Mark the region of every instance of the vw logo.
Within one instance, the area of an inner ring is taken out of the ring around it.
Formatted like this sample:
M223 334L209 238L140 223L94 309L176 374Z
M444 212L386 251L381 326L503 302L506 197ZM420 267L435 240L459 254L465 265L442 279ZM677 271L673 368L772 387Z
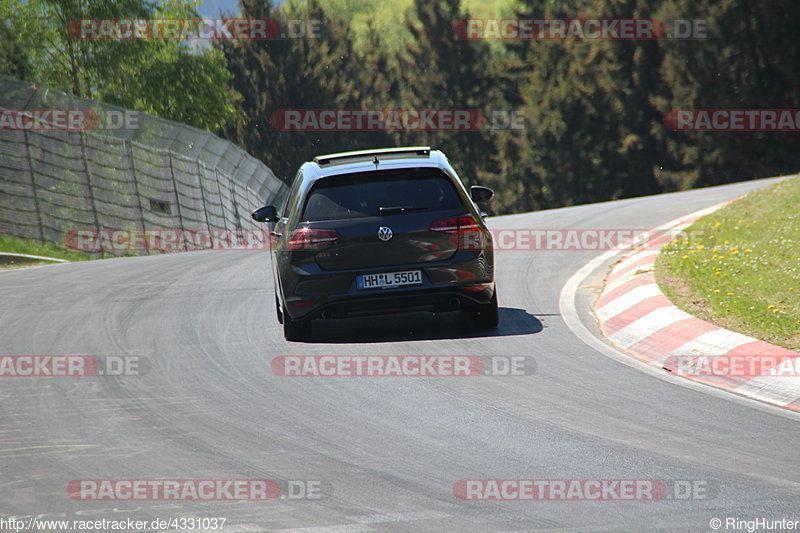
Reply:
M389 227L383 226L378 229L377 236L383 241L388 241L392 238L393 234L392 230Z

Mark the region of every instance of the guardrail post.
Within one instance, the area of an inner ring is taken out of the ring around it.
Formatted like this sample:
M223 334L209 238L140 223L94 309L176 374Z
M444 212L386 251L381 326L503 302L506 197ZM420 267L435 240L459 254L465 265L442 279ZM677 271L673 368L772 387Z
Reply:
M185 236L183 234L186 230L183 219L179 191L178 193L177 181L175 177L173 161L173 154L171 150L168 150L167 152L171 178L175 194L177 211L183 244L184 250L188 252L188 247Z
M78 132L80 144L81 155L85 170L89 198L95 227L99 235L102 229L99 219L97 207L95 199L91 176L91 167L90 162L86 154L85 132ZM105 257L106 252L100 250L100 257Z
M220 207L221 207L224 229L227 235L228 229L228 220L225 212L224 203L224 198L221 191L221 186L219 178L219 171L215 166L214 171L216 180L220 199Z
M133 152L133 143L123 138L123 146L130 159L131 165L131 176L136 193L138 209L139 208L142 231L144 235L144 242L147 242L146 233L146 223L144 217L144 209L142 204L141 193L139 189L135 161L135 156ZM146 244L145 249L146 254L150 256L150 249Z
M211 244L212 249L213 247L213 232L210 223L209 215L206 201L205 196L203 181L204 181L204 174L202 170L201 161L200 163L199 159L195 161L197 170L198 182L200 190L202 204L207 226L209 233L209 237Z
M30 151L32 146L29 138L29 134L27 130L23 130L23 134L25 142L25 150L28 163L34 204L40 235L40 241L46 242L42 217L37 191L37 187L35 179L35 174Z

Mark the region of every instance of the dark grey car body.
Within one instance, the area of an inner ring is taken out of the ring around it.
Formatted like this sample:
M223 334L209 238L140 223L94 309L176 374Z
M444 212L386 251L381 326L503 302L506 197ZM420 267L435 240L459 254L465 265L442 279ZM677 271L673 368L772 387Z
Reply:
M302 165L291 188L280 216L270 205L255 212L253 219L276 223L272 231L272 261L278 319L283 323L287 339L298 340L308 335L310 320L418 310L447 311L461 309L472 324L482 327L495 327L497 323L497 304L494 282L492 237L473 198L488 200L492 193L488 188L476 187L469 193L443 154L425 147L342 153L319 157Z

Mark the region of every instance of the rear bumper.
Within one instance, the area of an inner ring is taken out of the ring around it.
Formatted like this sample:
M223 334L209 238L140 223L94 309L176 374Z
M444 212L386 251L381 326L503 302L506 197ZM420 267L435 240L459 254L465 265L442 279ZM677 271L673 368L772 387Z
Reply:
M459 251L448 261L423 264L408 264L385 267L332 272L323 270L312 260L296 264L279 261L279 280L284 312L293 320L334 317L401 312L417 310L446 311L456 309L463 305L489 303L494 292L493 257L490 249L478 251ZM421 269L423 281L421 285L402 286L388 289L357 289L357 279L358 275L385 272L400 272Z
M300 305L286 304L286 311L293 320L302 320L322 318L343 318L355 316L374 315L418 311L444 312L457 310L471 305L486 304L490 302L495 289L493 283L444 288L432 288L400 291L396 289L388 289L379 293L373 293L361 295L348 295L316 300L299 300Z

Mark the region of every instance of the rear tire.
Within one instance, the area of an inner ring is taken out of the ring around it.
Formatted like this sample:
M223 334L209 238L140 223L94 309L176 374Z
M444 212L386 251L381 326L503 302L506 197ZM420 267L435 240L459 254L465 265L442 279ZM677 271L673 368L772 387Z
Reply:
M496 289L489 303L485 304L480 304L466 311L466 318L469 325L480 330L489 330L496 329L499 323L499 310Z
M293 320L287 315L283 315L283 322L284 336L287 341L302 341L308 338L311 333L311 320Z
M277 322L278 320L279 324L283 324L284 322L284 316L282 311L281 310L279 302L277 295L275 297L275 303Z

